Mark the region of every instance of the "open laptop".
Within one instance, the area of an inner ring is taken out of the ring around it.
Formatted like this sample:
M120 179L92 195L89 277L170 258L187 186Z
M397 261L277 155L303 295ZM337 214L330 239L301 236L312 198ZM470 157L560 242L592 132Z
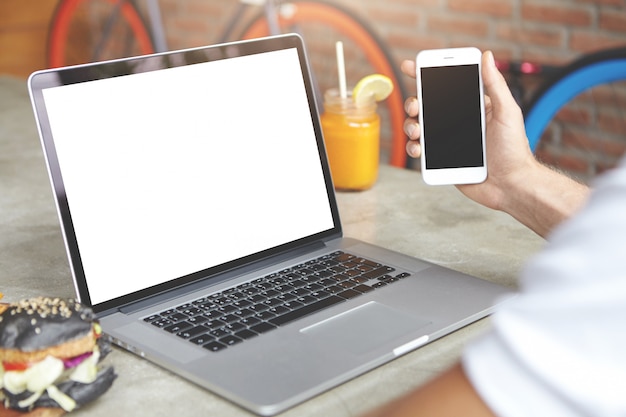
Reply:
M360 241L343 237L305 50L300 36L287 35L39 72L30 76L29 87L48 166L78 299L94 308L106 333L121 346L257 414L273 415L489 314L508 292L503 287Z

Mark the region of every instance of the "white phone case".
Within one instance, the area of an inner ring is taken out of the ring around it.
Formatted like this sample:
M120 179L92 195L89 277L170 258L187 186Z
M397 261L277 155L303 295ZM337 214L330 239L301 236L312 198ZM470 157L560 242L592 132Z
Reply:
M419 121L421 132L421 144L422 148L421 165L423 179L429 185L481 183L487 178L487 163L486 158L484 97L481 73L482 69L481 63L482 53L476 48L453 48L421 51L416 58L416 71L418 98L420 105ZM424 102L424 87L429 94L427 100L436 101L438 105L428 107L432 103ZM460 129L468 124L459 120L470 120L471 129ZM445 78L464 70L460 77ZM424 72L428 85L423 85L422 68ZM472 94L455 95L469 89ZM432 111L424 118L424 107ZM473 99L474 91L479 94L478 100ZM455 87L455 83L463 83L462 88ZM439 127L433 131L430 127L435 124ZM479 102L479 109L473 104ZM441 132L452 133L446 136ZM449 140L451 144L446 144L445 140ZM477 69L477 76L473 75ZM442 130L439 125L445 126Z

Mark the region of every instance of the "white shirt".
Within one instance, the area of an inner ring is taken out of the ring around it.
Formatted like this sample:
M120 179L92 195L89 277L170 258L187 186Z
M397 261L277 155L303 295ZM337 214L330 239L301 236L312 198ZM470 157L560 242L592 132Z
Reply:
M496 414L503 417L528 416L626 416L626 158L617 169L610 172L598 181L588 203L577 216L566 222L553 233L546 248L528 264L520 279L520 295L492 316L492 331L467 347L463 357L464 369L478 393Z

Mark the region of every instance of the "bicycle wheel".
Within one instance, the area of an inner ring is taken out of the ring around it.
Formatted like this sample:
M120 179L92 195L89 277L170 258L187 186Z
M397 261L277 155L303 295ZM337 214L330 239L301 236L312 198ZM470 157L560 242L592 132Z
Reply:
M616 48L586 55L566 67L540 87L524 110L527 136L531 147L535 152L542 147L570 147L566 151L572 157L584 155L588 161L594 158L599 161L597 166L589 168L587 175L592 176L606 168L607 162L600 161L609 152L609 159L617 160L626 148L626 81L626 48ZM598 155L589 155L594 152Z
M55 67L64 66L151 53L155 50L143 18L132 0L104 0L100 1L78 0L61 0L57 5L50 24L47 47L48 67Z
M343 40L348 82L354 84L363 76L373 73L380 73L390 77L395 87L392 95L378 106L381 117L381 152L391 165L402 167L408 167L405 148L406 138L403 129L405 116L404 101L408 95L402 80L402 75L385 45L365 21L344 8L321 1L295 1L280 4L279 24L282 32L298 32L305 39L310 63L320 91L337 86L337 74L335 58L335 41ZM263 13L259 13L242 32L240 38L245 39L266 36L270 33Z

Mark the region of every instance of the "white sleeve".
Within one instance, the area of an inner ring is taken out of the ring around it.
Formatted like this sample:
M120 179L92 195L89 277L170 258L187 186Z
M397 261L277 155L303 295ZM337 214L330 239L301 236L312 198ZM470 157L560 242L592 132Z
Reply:
M492 316L492 331L468 346L463 355L464 369L476 390L495 413L503 417L524 416L626 416L626 158L619 167L597 183L589 202L575 218L562 225L551 237L546 249L533 259L524 271L520 281L520 295Z

